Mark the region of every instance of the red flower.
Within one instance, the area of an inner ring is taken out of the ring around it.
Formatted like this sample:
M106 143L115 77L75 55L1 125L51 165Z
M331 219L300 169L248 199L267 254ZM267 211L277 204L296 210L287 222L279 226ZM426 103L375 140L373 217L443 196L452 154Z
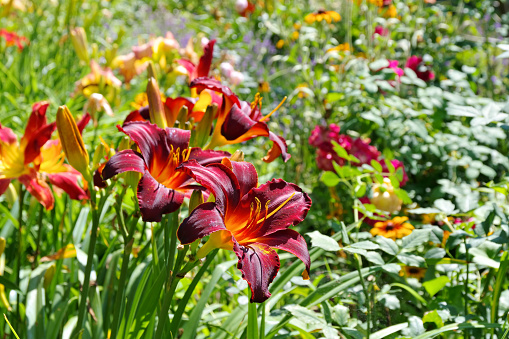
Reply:
M32 112L27 123L24 135L19 142L16 135L8 128L0 126L0 195L5 192L11 180L17 179L26 187L27 191L37 199L48 211L54 207L54 197L47 182L67 192L71 198L77 200L87 199L87 193L77 184L82 175L64 162L65 157L59 140L50 140L51 136L56 127L55 123L47 124L46 113L49 103L45 102L38 102L33 105ZM88 114L78 123L80 133L91 118Z
M197 92L208 90L221 93L223 97L223 102L219 111L217 119L210 143L205 148L212 148L228 144L236 144L256 137L263 136L269 137L273 144L267 155L262 159L266 162L271 162L281 155L285 162L289 160L291 155L287 153L287 147L285 139L269 131L268 125L265 121L279 108L279 106L266 116L262 116L259 105L260 101L257 97L253 103L249 103L245 101L240 101L236 95L228 87L223 85L218 81L214 79L202 77L191 81L190 88L196 88Z
M7 29L0 29L0 36L4 38L6 41L6 45L8 46L12 46L16 45L20 51L29 43L28 39L26 37L17 35L15 32L11 32L6 30Z
M199 205L182 223L177 232L178 237L182 244L189 244L210 234L209 240L200 249L197 254L198 258L204 257L214 248L233 250L239 259L237 268L242 271L243 278L247 281L252 291L251 302L263 302L271 296L268 287L278 272L280 265L279 258L274 249L280 249L294 254L306 264L304 277L308 277L310 266L310 258L305 240L299 233L289 228L303 221L311 205L311 199L297 186L279 179L275 179L257 187L258 176L253 165L246 162L234 162L224 158L221 164L211 164L205 167L194 161L185 162L181 167L199 183L204 186L214 194L216 200Z
M116 127L134 141L139 148L139 152L131 150L123 150L115 154L108 162L102 171L103 180L106 180L120 173L127 171L134 171L143 174L136 190L143 221L160 221L163 214L171 213L180 207L183 202L185 193L195 188L191 177L182 171L177 171L177 167L182 163L188 160L195 160L201 163L206 164L218 161L225 156L229 156L229 153L220 151L205 151L198 148L189 148L189 143L191 132L175 128L168 128L162 129L148 122L132 122Z
M415 56L411 56L407 61L405 67L412 69L416 74L418 78L426 82L428 82L434 79L435 75L431 68L424 63L422 57Z
M191 60L180 59L176 61L181 65L187 70L189 78L189 82L199 77L208 77L210 72L211 65L213 56L213 50L216 40L211 40L205 45L204 49L204 53L200 59L198 65L195 65Z

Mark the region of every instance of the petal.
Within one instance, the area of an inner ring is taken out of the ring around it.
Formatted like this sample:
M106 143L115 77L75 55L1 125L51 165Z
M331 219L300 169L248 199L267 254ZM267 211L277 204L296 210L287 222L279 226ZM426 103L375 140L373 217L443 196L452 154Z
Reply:
M256 302L260 303L268 299L271 295L268 289L269 284L273 281L280 267L279 257L276 252L267 245L258 243L254 243L244 247L235 242L234 245L234 250L239 260L237 267L242 273L243 279L247 281L251 290L251 302Z
M49 180L51 184L56 186L60 188L66 192L71 199L78 200L88 199L87 193L79 186L78 182L81 176L79 172L72 170L67 171L69 172L64 172L49 174L48 175Z
M26 188L29 193L33 196L44 206L46 210L51 210L54 205L54 198L49 186L43 181L38 178L37 177L35 172L20 176L18 179Z
M242 197L248 193L252 189L257 187L258 183L258 176L254 165L248 162L242 162L232 161L227 158L224 158L221 163L225 165L232 170L236 177L239 183L240 189L240 196Z
M306 266L307 273L309 274L310 268L310 257L305 239L297 232L291 229L285 229L273 233L267 236L256 239L256 242L262 243L274 248L280 249L288 252L293 254L303 261Z
M268 152L266 156L262 159L263 161L269 163L273 161L280 155L286 163L291 157L291 155L287 153L287 146L286 141L284 138L277 135L269 131L269 139L273 142L273 146Z
M140 153L130 150L123 150L112 156L112 157L106 164L102 170L102 176L103 180L107 180L120 173L128 171L135 171L141 173L145 173L146 169L146 165Z
M240 108L240 102L238 98L232 91L229 87L223 85L217 80L212 78L206 77L200 77L195 79L190 83L189 88L196 88L198 92L200 92L205 89L211 90L215 92L219 92L223 94L223 96L230 100L233 104L237 104Z
M161 221L162 215L165 214L171 213L178 209L183 202L184 198L184 194L168 188L158 182L147 172L141 177L138 186L137 195L142 216L142 220L148 222L157 222Z
M212 202L207 202L200 205L193 210L189 217L182 222L177 231L177 236L182 244L189 244L210 234L222 230L226 230L222 215L216 207L216 204Z
M233 211L240 199L240 190L238 181L233 172L229 168L222 164L211 164L205 167L201 165L194 160L191 160L181 165L181 167L185 172L191 176L200 184L205 187L215 195L217 209L224 215L230 211Z
M179 113L182 107L187 107L189 114L193 109L194 105L193 101L189 100L188 98L182 97L178 97L174 99L170 98L167 98L164 104L166 109L168 110L166 115L168 126L173 126L177 119Z
M91 117L89 113L87 112L88 113L84 114L82 118L77 122L77 126L80 133L81 134L82 134L84 129L91 119Z
M11 129L6 127L2 127L1 123L0 125L0 142L3 142L8 144L12 144L16 142L17 141L17 137Z
M142 121L149 121L149 119L150 119L148 106L144 106L137 110L130 112L129 114L124 121L123 125L121 126L125 126L127 122Z
M0 196L7 190L11 181L11 179L0 179Z
M269 130L267 125L263 122L258 122L253 120L248 116L251 112L250 107L245 105L241 108L235 104L226 116L225 120L221 127L221 134L229 141L234 141L234 143L239 143L258 136L269 136Z
M56 127L56 123L51 123L53 124L45 125L41 128L33 133L33 135L30 135L28 139L24 139L26 143L24 154L24 163L25 165L30 163L39 155L41 151L41 147L50 139L52 134ZM29 135L25 134L24 138Z
M27 137L29 138L36 134L36 132L47 124L46 116L46 112L49 105L49 103L45 101L40 102L36 102L32 107L32 112L27 123L27 124L23 138Z
M207 77L209 74L213 56L213 50L216 40L210 40L206 46L204 48L204 53L201 57L197 68L197 77Z
M235 219L245 219L245 215L249 215L251 207L251 203L258 199L260 202L261 206L267 206L267 216L265 220L262 219L258 221L260 227L254 230L249 230L250 234L248 236L251 238L256 238L266 236L279 230L286 229L290 226L294 226L303 221L306 216L311 205L311 200L307 194L303 192L296 184L288 183L281 179L274 179L256 188L251 190L247 195L243 197L241 202L235 211L232 222L236 222Z
M190 80L193 80L194 78L194 74L196 67L191 61L183 59L180 59L176 61L187 70Z
M191 149L189 159L187 160L196 160L200 164L204 166L213 163L220 163L224 157L228 158L232 155L228 152L224 151L206 150L202 150L201 148L196 147Z

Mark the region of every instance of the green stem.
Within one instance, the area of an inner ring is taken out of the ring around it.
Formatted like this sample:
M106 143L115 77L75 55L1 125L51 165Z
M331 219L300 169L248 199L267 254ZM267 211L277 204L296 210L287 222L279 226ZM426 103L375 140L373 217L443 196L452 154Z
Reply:
M87 262L84 275L84 281L81 293L80 304L79 302L78 319L72 337L74 337L82 330L84 323L85 313L90 284L90 278L97 239L99 219L100 214L95 203L96 196L94 191L92 191L92 199L91 203L92 207L92 223L91 236L87 254ZM92 185L88 187L93 187Z
M248 305L248 314L247 335L247 339L257 339L259 338L258 333L258 328L257 309L256 304L250 301ZM249 293L250 298L252 293L250 290Z
M38 227L36 244L35 259L31 269L33 269L38 266L39 261L40 247L41 242L43 225L42 226L42 221L44 214L44 206L41 204L40 206L38 222Z
M23 227L23 204L25 193L25 191L22 185L20 191L18 214L18 248L17 259L16 282L16 286L20 286L20 282L21 268L22 262L21 258L23 254L23 237L22 233ZM17 293L17 300L16 311L17 319L19 323L19 329L22 329L22 321L20 311L20 307L21 297L20 293Z
M371 327L370 321L371 323L371 313L370 309L369 292L364 281L361 269L361 261L360 257L356 254L354 254L356 261L357 265L357 270L359 274L360 280L365 296L366 300L367 314L367 339L371 338L370 337Z
M265 339L265 326L266 310L266 306L264 301L260 306L262 310L261 316L260 331L260 339Z

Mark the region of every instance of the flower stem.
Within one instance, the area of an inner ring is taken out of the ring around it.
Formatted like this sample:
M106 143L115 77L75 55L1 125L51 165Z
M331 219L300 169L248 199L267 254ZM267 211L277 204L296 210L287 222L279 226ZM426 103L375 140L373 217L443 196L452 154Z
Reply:
M259 338L258 333L258 324L257 309L256 304L250 301L248 305L248 314L247 335L247 339L257 339ZM249 293L250 298L252 293L250 290Z
M265 324L266 310L266 306L264 301L260 306L262 311L261 315L260 332L260 339L265 339Z
M99 222L99 218L100 214L95 203L96 196L94 191L92 190L91 204L92 206L92 223L91 236L87 253L87 262L84 275L84 282L82 288L79 307L78 314L78 320L74 329L72 337L76 337L83 327L83 322L85 317L85 313L90 284L90 278L94 256L96 241L97 243L97 231ZM93 187L91 184L89 187Z
M23 236L22 232L23 228L23 203L26 190L21 186L19 199L18 218L18 246L17 261L16 280L16 284L19 288L20 282L21 267L22 263L21 258L23 254ZM20 308L21 296L19 292L17 294L17 300L16 311L17 319L19 323L19 329L23 329L21 316L20 312Z
M44 214L44 206L41 204L40 206L38 222L38 230L36 244L36 248L34 261L32 266L32 270L33 269L38 266L39 262L40 246L42 234L42 230L43 226L42 225L42 221Z

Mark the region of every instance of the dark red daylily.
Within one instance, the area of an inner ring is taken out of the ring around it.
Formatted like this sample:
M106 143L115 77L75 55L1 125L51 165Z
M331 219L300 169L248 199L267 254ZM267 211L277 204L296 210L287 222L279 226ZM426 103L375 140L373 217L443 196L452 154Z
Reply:
M205 45L204 49L204 53L201 57L199 61L198 65L196 65L191 61L184 59L180 59L176 61L181 65L187 70L189 78L189 82L199 77L208 77L210 70L212 62L213 54L213 50L216 40L211 40Z
M189 244L210 234L209 240L198 250L197 257L202 258L215 248L233 250L239 259L237 268L241 270L243 278L247 281L251 289L251 302L263 302L271 296L268 287L276 275L280 266L279 257L274 249L280 249L294 254L306 264L304 278L309 278L310 258L305 240L299 233L289 228L303 221L311 205L311 198L296 185L277 178L257 187L258 178L256 170L251 163L231 161L225 157L222 162L203 166L194 161L183 163L181 168L215 195L215 202L209 202L199 205L182 223L177 231L177 235L182 244Z
M266 162L271 162L281 155L285 162L289 160L291 155L287 153L287 147L285 139L277 135L270 131L266 122L271 115L280 107L282 103L268 115L264 116L260 112L261 100L257 97L253 103L239 100L237 96L228 87L223 85L215 79L202 77L196 79L191 82L190 87L195 88L199 93L204 90L208 90L221 93L223 97L223 102L219 112L210 143L204 149L218 147L223 145L239 143L256 137L263 136L268 137L273 143L272 147L263 159Z
M45 102L38 102L33 105L31 114L28 120L24 135L19 142L16 136L11 129L0 126L0 195L4 193L12 179L18 179L26 188L28 192L32 195L48 210L52 209L54 205L54 198L50 188L48 182L68 193L71 199L79 200L88 198L87 194L79 184L81 174L68 165L64 164L65 155L62 151L62 147L59 139L51 140L51 136L56 127L55 123L47 124L46 113L49 103ZM78 124L80 133L91 118L88 114Z
M197 187L191 177L183 171L177 171L177 167L184 161L193 160L203 164L207 164L218 161L225 156L229 156L229 153L220 151L205 151L198 148L189 148L189 143L191 132L175 128L160 129L157 125L145 121L125 123L123 127L117 124L117 128L135 142L140 151L123 150L112 156L102 171L102 176L105 181L122 172L131 171L140 172L142 176L138 184L137 195L143 221L160 221L163 214L171 213L180 207L183 202L186 193Z

